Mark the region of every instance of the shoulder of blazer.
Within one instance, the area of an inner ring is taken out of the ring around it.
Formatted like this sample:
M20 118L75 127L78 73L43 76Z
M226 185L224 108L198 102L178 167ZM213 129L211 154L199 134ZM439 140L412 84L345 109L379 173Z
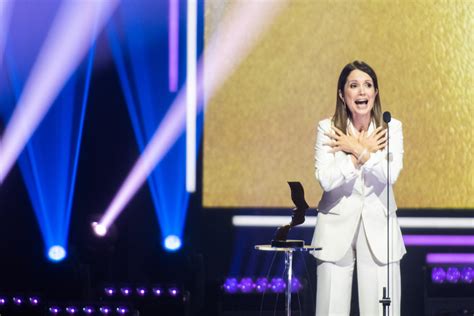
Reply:
M402 127L402 122L394 118L392 118L389 124L389 127L392 128L397 128L397 129Z
M332 125L332 120L331 118L327 118L320 121L319 120L318 127L326 131L330 130Z

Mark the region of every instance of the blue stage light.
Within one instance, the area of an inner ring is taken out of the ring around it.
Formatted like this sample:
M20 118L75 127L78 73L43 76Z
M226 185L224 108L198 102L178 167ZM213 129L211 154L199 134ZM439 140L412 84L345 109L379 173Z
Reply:
M66 256L66 251L63 247L59 245L57 245L50 247L50 249L48 251L48 257L51 261L58 262L63 260Z
M461 279L463 283L471 284L474 280L474 269L471 267L464 267L461 272Z
M446 273L443 268L439 267L435 267L432 269L431 278L433 283L435 283L440 284L445 282L446 278Z
M169 251L175 251L181 248L181 240L178 236L172 235L165 237L164 245L165 249Z
M461 276L461 274L458 268L456 267L450 267L447 269L446 276L446 281L450 283L458 283L459 280Z

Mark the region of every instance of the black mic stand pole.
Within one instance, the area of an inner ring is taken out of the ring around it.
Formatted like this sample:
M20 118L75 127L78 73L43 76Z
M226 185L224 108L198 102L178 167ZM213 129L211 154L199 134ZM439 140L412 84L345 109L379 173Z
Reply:
M391 119L391 115L390 112L383 112L383 119L387 124L387 157L386 155L387 163L387 223L387 287L383 287L383 298L379 301L383 306L383 315L390 316L389 306L391 305L390 292L390 270L389 266L390 260L389 261L390 249L390 210L389 206L390 182L390 169L389 162L390 164L389 137L389 123Z

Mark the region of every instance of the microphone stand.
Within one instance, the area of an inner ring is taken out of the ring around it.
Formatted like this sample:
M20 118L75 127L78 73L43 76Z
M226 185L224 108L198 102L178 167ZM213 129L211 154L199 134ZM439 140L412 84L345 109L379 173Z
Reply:
M383 307L383 316L389 316L390 312L389 308L391 304L390 291L390 270L389 266L390 260L389 261L390 249L390 212L389 205L390 183L390 168L389 164L390 162L390 158L389 143L390 145L389 136L389 123L391 119L390 112L383 112L383 119L387 124L387 154L386 158L387 162L387 205L387 242L387 287L383 287L383 298L379 302Z

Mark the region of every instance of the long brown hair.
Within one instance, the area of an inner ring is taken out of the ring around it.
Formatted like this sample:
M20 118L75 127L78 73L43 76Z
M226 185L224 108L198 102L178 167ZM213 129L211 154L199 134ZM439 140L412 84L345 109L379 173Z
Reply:
M354 70L357 69L366 73L370 76L373 81L375 90L377 93L374 101L374 105L371 111L371 119L375 122L376 128L384 124L382 118L382 113L380 95L376 73L369 65L362 61L354 61L348 64L343 68L339 77L336 96L336 108L335 113L332 119L334 126L341 130L342 132L346 133L347 127L347 119L352 119L351 113L341 98L339 92L343 95L344 91L344 86L350 73Z

